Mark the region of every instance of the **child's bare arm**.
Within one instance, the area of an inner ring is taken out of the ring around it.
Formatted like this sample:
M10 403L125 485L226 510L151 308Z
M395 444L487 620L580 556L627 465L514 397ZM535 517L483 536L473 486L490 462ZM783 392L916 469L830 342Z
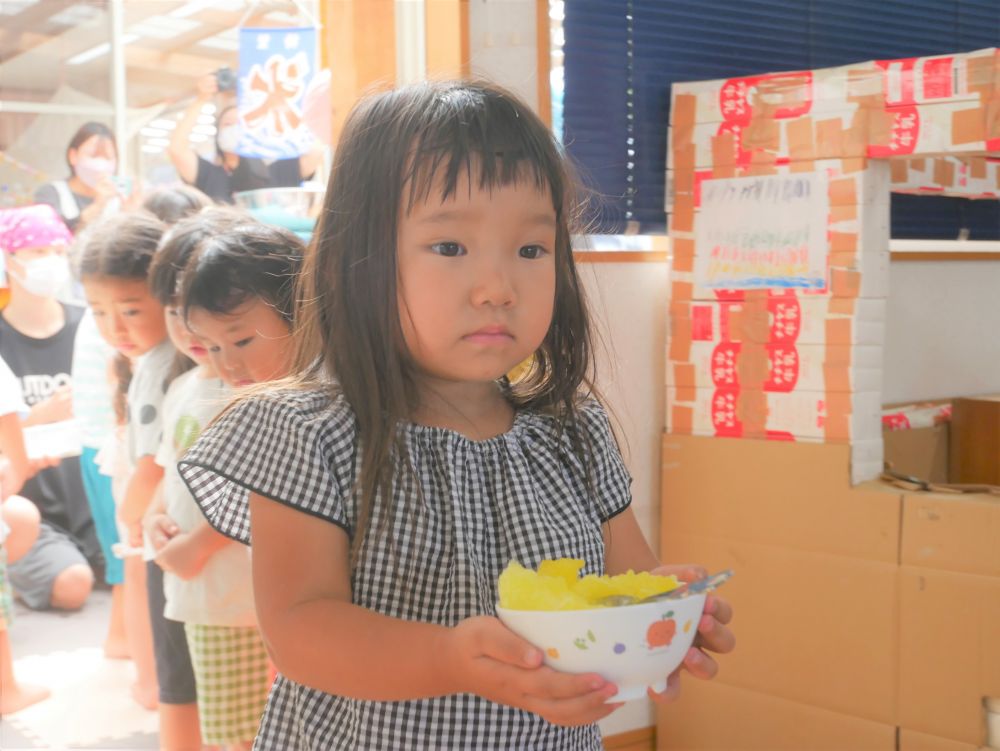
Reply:
M179 532L157 551L156 561L162 569L176 575L185 580L192 579L202 572L205 566L218 551L229 545L236 545L236 542L217 532L205 521L200 521L196 527L189 532Z
M133 473L128 482L125 497L117 514L124 523L130 526L138 525L142 520L144 514L152 500L158 485L162 479L164 472L163 468L157 465L152 455L147 455L140 458Z
M349 541L346 533L335 525L257 495L250 496L255 601L262 635L277 668L292 680L329 693L376 701L395 701L470 692L494 701L533 711L556 723L571 725L591 723L611 713L618 705L604 703L616 690L597 675L570 675L542 666L540 652L505 628L496 618L485 616L466 619L454 627L391 618L352 604L349 571Z
M201 573L207 563L216 552L236 542L214 530L206 521L202 520L189 532L176 534L158 550L156 561L160 567L188 581Z
M608 575L616 575L624 573L630 569L637 571L649 571L659 566L659 560L650 547L635 518L632 508L629 507L604 524L602 531L605 545L605 568Z
M159 551L179 530L175 522L166 513L166 506L163 494L163 487L162 482L157 488L152 501L143 516L142 524L145 536L154 550Z

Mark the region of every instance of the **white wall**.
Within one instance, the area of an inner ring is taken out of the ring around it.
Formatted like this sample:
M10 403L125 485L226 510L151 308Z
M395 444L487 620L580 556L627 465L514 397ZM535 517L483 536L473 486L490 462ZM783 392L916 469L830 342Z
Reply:
M664 429L668 263L661 261L632 263L579 263L578 267L588 299L595 329L599 336L597 385L605 399L632 477L633 510L653 550L659 550L660 460L661 438ZM628 702L600 724L603 734L609 735L652 726L656 721L649 700Z
M469 0L469 21L470 67L473 75L487 78L511 90L537 111L538 103L538 62L536 0Z
M1000 392L1000 260L922 261L893 261L890 266L890 287L887 308L883 396L883 404Z

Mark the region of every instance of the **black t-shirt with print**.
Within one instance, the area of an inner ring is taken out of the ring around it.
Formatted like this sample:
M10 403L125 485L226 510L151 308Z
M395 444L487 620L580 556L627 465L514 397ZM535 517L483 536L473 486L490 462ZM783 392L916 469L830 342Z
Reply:
M18 331L0 313L0 355L20 381L25 402L30 407L50 396L59 386L72 385L71 370L75 334L84 310L76 306L64 305L65 325L53 336L42 339L27 336ZM101 556L94 525L83 485L79 459L75 457L64 458L57 466L43 470L25 484L19 494L35 502L44 521L72 536L89 561L96 564Z

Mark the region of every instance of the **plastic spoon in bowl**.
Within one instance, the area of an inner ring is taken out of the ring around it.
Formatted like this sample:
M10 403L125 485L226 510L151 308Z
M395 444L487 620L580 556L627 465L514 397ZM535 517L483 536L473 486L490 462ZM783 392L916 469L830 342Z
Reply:
M610 607L646 603L663 600L676 599L695 594L710 592L720 586L733 575L732 570L727 569L702 578L690 583L682 583L678 588L639 599L631 595L618 594L606 596L598 601L598 605Z

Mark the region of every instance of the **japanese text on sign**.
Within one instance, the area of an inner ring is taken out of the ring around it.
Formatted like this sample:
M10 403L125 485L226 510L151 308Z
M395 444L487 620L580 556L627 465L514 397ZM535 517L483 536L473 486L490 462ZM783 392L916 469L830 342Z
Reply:
M695 271L697 283L704 287L732 289L776 288L825 289L828 252L827 221L829 206L826 174L816 172L793 174L706 180L701 185L701 205L695 224L696 256Z

